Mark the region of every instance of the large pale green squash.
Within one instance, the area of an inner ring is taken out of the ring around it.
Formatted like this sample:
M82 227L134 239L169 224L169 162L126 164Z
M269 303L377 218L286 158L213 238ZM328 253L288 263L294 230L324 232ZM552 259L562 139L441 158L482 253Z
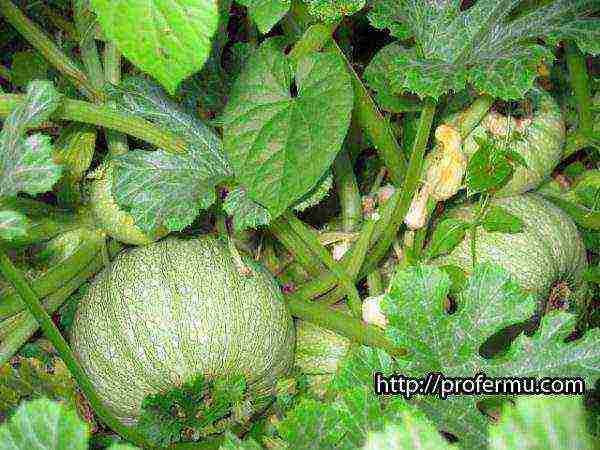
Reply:
M520 154L527 164L527 168L518 165L511 180L495 195L500 196L509 196L525 192L534 189L547 179L560 161L565 141L565 122L559 106L550 94L536 87L527 95L533 108L530 115L519 119L493 111L489 112L463 142L462 151L468 159L480 148L475 139L490 137L498 147L506 147ZM446 122L456 127L462 116L458 114L451 117Z
M513 234L494 232L486 232L482 227L478 228L476 240L476 254L478 262L489 262L498 264L508 270L517 282L525 289L537 294L542 298L547 298L553 290L562 282L564 288L568 288L569 298L578 303L585 294L587 287L582 277L587 265L585 248L576 226L567 214L537 194L527 193L521 195L494 199L491 203L520 218L525 224L522 232ZM467 237L448 255L436 259L436 263L442 265L450 264L459 266L468 273L472 270L471 241L469 232ZM449 211L448 216L472 221L474 215L474 206L464 205Z
M209 378L245 374L251 394L257 397L270 393L277 378L290 370L293 364L294 340L294 326L279 289L272 277L265 269L249 260L244 262L252 269L250 275L242 275L226 245L214 238L205 236L199 239L185 240L170 238L120 254L109 267L96 277L80 304L73 324L71 342L75 352L102 399L123 423L134 423L139 414L141 402L147 394L171 390L200 372Z

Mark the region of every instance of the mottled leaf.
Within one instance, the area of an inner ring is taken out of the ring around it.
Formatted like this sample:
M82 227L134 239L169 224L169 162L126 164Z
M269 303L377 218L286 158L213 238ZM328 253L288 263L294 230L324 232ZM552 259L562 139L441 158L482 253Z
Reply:
M291 0L240 0L239 3L247 7L251 18L257 25L260 32L264 34L268 33L283 17L288 11L291 4Z
M497 206L490 206L488 209L481 223L485 230L489 232L514 233L518 233L523 230L524 224L522 220L518 217Z
M468 193L472 195L483 192L494 192L499 190L509 182L514 172L513 166L506 157L500 153L491 140L480 140L479 147L469 160L465 179L467 187Z
M9 420L0 426L0 450L29 450L37 448L80 450L86 450L89 433L88 427L84 423L71 408L64 404L43 398L23 403Z
M170 230L180 230L191 224L201 209L207 209L215 200L215 185L230 175L229 164L222 151L222 145L216 133L200 121L182 111L166 94L161 88L142 78L131 78L115 91L115 99L119 108L164 127L173 133L182 137L187 143L187 153L181 154L168 153L161 149L154 151L135 150L113 159L116 177L113 187L113 193L119 205L130 212L141 229L149 231L161 225Z
M29 221L26 216L16 211L8 210L0 210L0 238L9 241L17 237L23 237L27 234L27 230L29 225Z
M590 450L594 447L591 436L587 432L582 398L578 396L557 396L553 397L537 396L518 397L515 405L506 404L501 413L499 423L490 428L490 450L535 450L539 449L552 450Z
M317 205L328 196L333 186L333 174L330 169L317 183L315 187L310 191L299 199L292 207L296 211L300 212Z
M365 6L365 0L304 0L307 4L309 13L321 21L331 23L341 19L342 17L356 13Z
M254 229L262 225L269 225L271 218L270 213L260 205L250 199L243 188L236 188L228 194L223 204L223 208L229 215L233 217L233 224L235 232L250 228Z
M299 62L295 75L289 62L283 54L271 46L263 45L249 60L233 88L230 99L223 116L224 146L233 166L237 181L247 190L249 198L265 207L274 219L314 187L330 166L341 146L349 125L353 101L353 94L349 76L344 62L338 55L331 53L314 53L304 58ZM297 87L297 97L292 94L292 84L294 80Z
M255 440L251 438L247 438L243 441L234 434L229 431L225 433L223 441L220 446L218 450L263 450L263 447L258 444Z
M14 196L19 192L25 192L33 195L48 191L60 177L62 168L53 161L50 137L38 133L26 137L26 129L38 126L49 118L59 105L62 97L54 88L51 82L45 81L34 81L28 87L24 101L8 116L0 133L0 197Z
M537 66L543 61L550 61L554 58L552 52L536 43L535 39L563 31L567 36L571 28L572 37L586 50L596 51L597 44L585 18L593 9L589 0L558 0L513 18L513 11L519 4L520 0L479 0L466 9L461 9L461 2L457 0L423 1L412 0L379 0L375 4L370 18L375 27L387 27L402 40L413 35L417 45L412 49L404 49L395 43L381 50L373 59L365 73L366 79L375 90L382 90L385 85L389 88L388 94L415 93L422 97L430 96L436 98L450 91L458 92L469 82L479 91L507 100L521 98L530 90L537 75Z
M432 236L428 252L428 258L434 258L449 253L457 246L461 243L465 236L466 232L470 227L469 223L459 219L445 219L436 226Z
M210 53L213 35L218 28L219 14L217 0L91 0L92 5L103 31L110 40L114 40L123 54L137 66L157 79L170 93L174 93L177 87L184 78L201 69Z

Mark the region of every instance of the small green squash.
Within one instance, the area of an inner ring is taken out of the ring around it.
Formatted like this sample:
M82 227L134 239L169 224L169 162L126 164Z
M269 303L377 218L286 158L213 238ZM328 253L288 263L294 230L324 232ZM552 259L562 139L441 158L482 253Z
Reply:
M166 235L169 231L164 228L160 227L150 233L145 233L136 225L132 216L118 206L112 194L113 176L113 166L108 162L100 166L91 176L95 180L91 183L90 190L90 198L89 203L92 214L96 221L97 228L107 235L125 244L138 245L147 245Z
M521 195L494 199L491 203L522 219L524 226L522 232L513 234L486 231L480 226L477 231L476 244L477 261L494 263L504 267L524 289L537 294L542 298L548 298L552 291L562 282L570 293L568 301L580 302L586 291L586 284L582 276L587 266L586 251L576 226L567 214L538 194L527 193ZM469 232L466 237L449 255L435 259L437 265L457 265L468 273L472 270L471 241ZM474 216L474 205L462 205L449 211L446 217L451 217L472 220Z
M294 340L294 326L277 284L267 270L250 260L244 261L252 270L245 276L225 244L215 238L206 236L198 239L186 240L170 238L122 253L94 279L79 306L73 324L71 338L72 347L84 369L91 379L100 397L124 424L135 423L139 416L141 401L149 394L167 391L184 383L199 373L210 378L240 375L245 375L250 394L258 398L271 393L278 377L285 375L293 366Z
M530 115L520 119L516 119L511 116L506 116L495 111L490 111L467 137L463 141L462 151L468 159L480 148L475 138L486 138L489 134L497 146L501 147L505 145L510 149L520 154L527 164L527 168L518 165L510 182L498 192L495 196L508 196L526 192L535 188L548 178L553 170L560 161L565 141L565 122L559 106L550 94L535 87L528 95L532 105L532 111ZM449 118L447 122L457 127L460 120L460 113Z
M308 377L310 387L319 395L323 395L329 383L336 372L339 362L344 358L350 345L350 341L346 338L332 331L303 320L296 320L296 341L295 364L296 368Z

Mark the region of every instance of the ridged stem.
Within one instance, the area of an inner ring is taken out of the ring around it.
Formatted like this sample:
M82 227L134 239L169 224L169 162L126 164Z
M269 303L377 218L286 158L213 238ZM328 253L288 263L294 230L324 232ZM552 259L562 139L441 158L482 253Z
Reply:
M168 152L175 153L183 153L187 152L184 140L157 126L147 121L131 115L112 110L108 107L95 105L88 102L70 99L64 99L61 106L53 115L53 119L79 122L107 128L128 134L151 144ZM0 94L0 117L6 117L18 106L23 102L25 96L12 94Z
M400 146L398 144L388 122L384 119L360 78L340 48L333 39L331 46L338 55L343 58L346 63L350 75L355 97L355 106L354 113L359 124L380 154L388 170L389 175L392 181L396 186L400 186L404 178L406 171L406 162Z
M115 43L111 41L106 43L103 56L104 58L104 75L107 83L118 85L121 80L121 54ZM129 151L127 136L124 134L106 128L105 132L106 140L110 155L113 157L125 154Z
M362 218L362 202L352 164L347 149L343 149L335 159L333 167L335 183L341 207L342 225L342 229L349 232L356 230L360 223Z
M84 66L88 79L97 91L102 92L104 84L104 73L94 35L94 28L95 16L88 8L88 3L83 1L73 1L75 25L78 31L80 56ZM94 99L96 103L103 103L103 96Z
M30 20L9 0L0 0L0 12L11 25L37 50L46 58L49 63L66 76L91 99L98 100L104 97L103 93L97 89L75 62L70 59L57 45L52 42L38 26Z
M305 301L292 294L286 296L286 301L291 314L294 316L312 323L316 325L333 331L359 344L380 348L387 351L390 355L398 357L404 357L408 354L407 350L396 346L387 339L383 331L373 325L367 324L356 318L350 317L345 313L337 311L319 303Z
M567 67L568 67L570 78L570 84L577 102L578 118L578 130L585 136L592 137L593 127L591 107L592 107L591 92L589 82L589 78L585 58L574 43L566 41L565 46Z
M340 285L345 289L348 296L348 304L351 311L355 316L360 317L361 313L361 307L362 303L356 287L351 278L342 266L337 263L329 252L318 240L315 234L311 232L305 224L293 214L286 212L285 217L293 230L298 234L305 244L327 267L336 277Z

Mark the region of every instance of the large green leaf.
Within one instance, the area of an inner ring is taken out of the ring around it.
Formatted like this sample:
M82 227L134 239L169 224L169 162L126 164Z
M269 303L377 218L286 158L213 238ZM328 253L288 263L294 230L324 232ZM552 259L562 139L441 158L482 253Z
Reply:
M260 32L264 34L269 32L289 10L291 4L291 0L238 0L243 5L248 7L249 15L256 23Z
M215 200L215 185L231 174L229 164L223 153L221 142L216 133L200 121L182 111L166 94L161 88L142 78L133 78L128 80L119 88L115 97L119 108L157 124L182 137L187 142L187 154L172 154L160 149L155 151L133 150L113 160L116 173L116 179L112 190L117 202L131 213L139 227L148 231L162 225L171 230L180 230L192 223L200 209L208 208Z
M333 161L342 144L350 122L350 116L353 104L353 93L348 72L343 60L334 53L313 53L300 61L295 72L285 55L271 46L263 45L249 60L234 86L223 116L224 146L232 164L237 181L245 188L250 199L266 208L274 219L316 185ZM294 79L298 91L297 96L292 95L291 89Z
M88 428L72 409L64 404L42 398L22 404L8 421L0 426L0 450L59 449L80 450L87 450L87 443L89 432Z
M511 280L505 270L497 266L479 265L468 279L465 287L455 298L457 311L452 314L446 313L446 300L450 286L449 277L438 268L424 266L409 268L397 273L392 282L390 291L384 300L383 307L389 323L387 335L397 345L408 348L412 355L410 360L398 361L401 373L413 377L424 377L429 373L440 372L446 377L472 377L481 372L490 377L515 377L578 376L583 378L588 386L592 386L600 373L600 330L591 330L582 339L566 344L565 339L576 325L576 318L564 312L556 312L542 320L539 331L531 337L521 335L512 343L507 354L500 353L491 358L483 358L479 348L492 336L512 325L517 325L530 318L536 309L535 297L523 293L517 284ZM483 395L450 396L444 400L437 395L413 396L414 403L440 428L458 437L461 447L467 449L485 449L488 438L488 419L478 410L477 403L491 396Z
M228 194L223 204L223 208L229 215L233 217L233 224L235 232L250 228L256 228L259 226L269 224L271 217L268 210L250 199L243 188L236 188Z
M309 13L321 21L331 23L340 20L342 17L356 13L365 6L365 0L303 0L307 4Z
M466 10L460 10L461 2L457 0L425 1L413 0L378 0L370 17L374 26L390 28L393 33L402 39L413 36L417 44L411 48L405 48L396 43L391 44L377 54L365 72L365 77L375 90L395 94L412 91L422 97L438 97L450 91L460 91L469 83L479 91L507 100L520 98L532 87L540 62L554 58L551 51L535 42L536 38L552 35L556 39L564 37L574 38L583 49L595 52L598 40L592 29L596 22L582 19L594 10L594 0L558 0L513 18L513 13L520 0L480 0Z
M97 15L103 31L109 39L114 40L124 55L140 68L155 77L170 93L174 93L178 85L184 78L201 69L210 53L212 37L218 26L219 16L217 0L92 0L92 5Z
M49 136L37 133L27 136L26 131L31 128L41 125L59 106L62 98L50 81L35 81L29 84L24 102L14 109L4 122L0 137L0 197L11 197L20 192L25 192L33 195L50 190L61 174L62 168L53 162L52 148Z
M564 396L551 398L539 396L518 397L515 406L506 404L501 414L500 420L497 425L490 427L490 449L495 450L535 450L539 449L550 450L590 450L594 448L591 436L587 432L582 399L578 397Z

